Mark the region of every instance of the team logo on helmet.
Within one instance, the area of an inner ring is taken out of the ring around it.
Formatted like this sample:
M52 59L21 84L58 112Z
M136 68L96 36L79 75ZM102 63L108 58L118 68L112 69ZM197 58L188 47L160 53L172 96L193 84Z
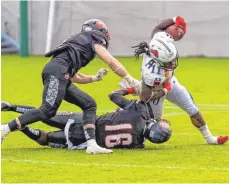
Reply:
M157 50L151 49L151 51L156 58L160 57L159 56L159 52Z

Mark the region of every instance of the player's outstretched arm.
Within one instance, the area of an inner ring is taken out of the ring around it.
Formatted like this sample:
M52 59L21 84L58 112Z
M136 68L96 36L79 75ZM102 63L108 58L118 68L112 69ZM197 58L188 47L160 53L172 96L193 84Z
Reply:
M173 18L169 18L171 19L165 19L158 23L154 29L153 30L151 34L151 37L152 39L154 35L158 32L164 31L165 29L174 24L175 24L173 20Z
M124 109L132 102L124 97L124 96L130 94L128 93L132 93L130 91L122 89L123 90L119 90L111 92L109 95L110 100L121 108ZM129 90L131 90L130 88Z
M163 84L163 88L155 91L152 86L150 86L146 85L144 81L142 83L142 88L139 96L141 101L147 102L156 100L162 97L163 96L169 94L167 93L171 91L171 85L170 81L167 81L167 82Z
M77 73L73 76L72 81L74 83L85 84L94 82L102 80L104 76L108 73L108 69L104 68L102 68L98 70L95 76L86 75L81 73Z
M159 23L156 26L153 30L151 35L151 39L157 32L165 31L171 35L174 39L176 41L178 41L183 38L183 37L186 32L186 23L183 17L179 16L177 16L170 19L165 19L163 20Z
M136 90L140 90L138 88L138 80L135 79L131 76L130 75L122 64L110 54L106 48L99 44L95 43L94 46L95 50L97 54L112 70L119 76L127 81L130 85L132 87Z

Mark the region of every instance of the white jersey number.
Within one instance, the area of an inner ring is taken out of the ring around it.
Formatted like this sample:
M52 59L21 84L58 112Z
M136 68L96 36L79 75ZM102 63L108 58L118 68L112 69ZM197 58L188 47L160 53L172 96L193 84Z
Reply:
M121 145L126 146L131 145L133 141L133 135L130 133L118 133L120 134L115 134L107 135L105 138L105 146L109 148L113 148L115 146ZM124 124L110 125L105 125L105 131L108 132L113 132L119 130L131 130L133 129L131 124L127 123L122 123Z

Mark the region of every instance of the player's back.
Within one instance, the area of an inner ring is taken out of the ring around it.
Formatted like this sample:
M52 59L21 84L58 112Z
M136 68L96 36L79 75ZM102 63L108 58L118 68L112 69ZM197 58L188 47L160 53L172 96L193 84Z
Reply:
M99 145L104 147L111 148L143 148L144 146L144 138L143 133L145 126L145 119L144 115L145 113L143 104L137 104L139 103L135 101L126 109L125 109L99 117L96 122L96 140Z
M74 63L73 64L74 69L75 67L75 72L79 70L82 67L86 66L89 62L93 60L96 54L94 47L94 44L97 43L102 45L106 48L108 48L109 43L103 35L97 32L90 31L88 32L83 32L73 35L68 38L59 46L45 55L48 57L54 55L54 57L56 57L64 59L68 62ZM68 51L67 53L68 55L66 59L66 50Z

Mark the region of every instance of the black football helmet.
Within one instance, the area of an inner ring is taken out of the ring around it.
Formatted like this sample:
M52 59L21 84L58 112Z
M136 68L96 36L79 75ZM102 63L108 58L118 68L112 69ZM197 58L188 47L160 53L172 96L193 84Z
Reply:
M108 33L108 29L106 25L101 21L97 19L91 19L87 21L83 24L81 32L96 31L103 35L108 41L111 39L111 35Z
M154 119L147 123L144 132L144 137L150 141L150 142L158 144L163 143L169 140L171 136L172 132L172 130L170 126L170 123L166 120L162 119L158 120L154 120Z

